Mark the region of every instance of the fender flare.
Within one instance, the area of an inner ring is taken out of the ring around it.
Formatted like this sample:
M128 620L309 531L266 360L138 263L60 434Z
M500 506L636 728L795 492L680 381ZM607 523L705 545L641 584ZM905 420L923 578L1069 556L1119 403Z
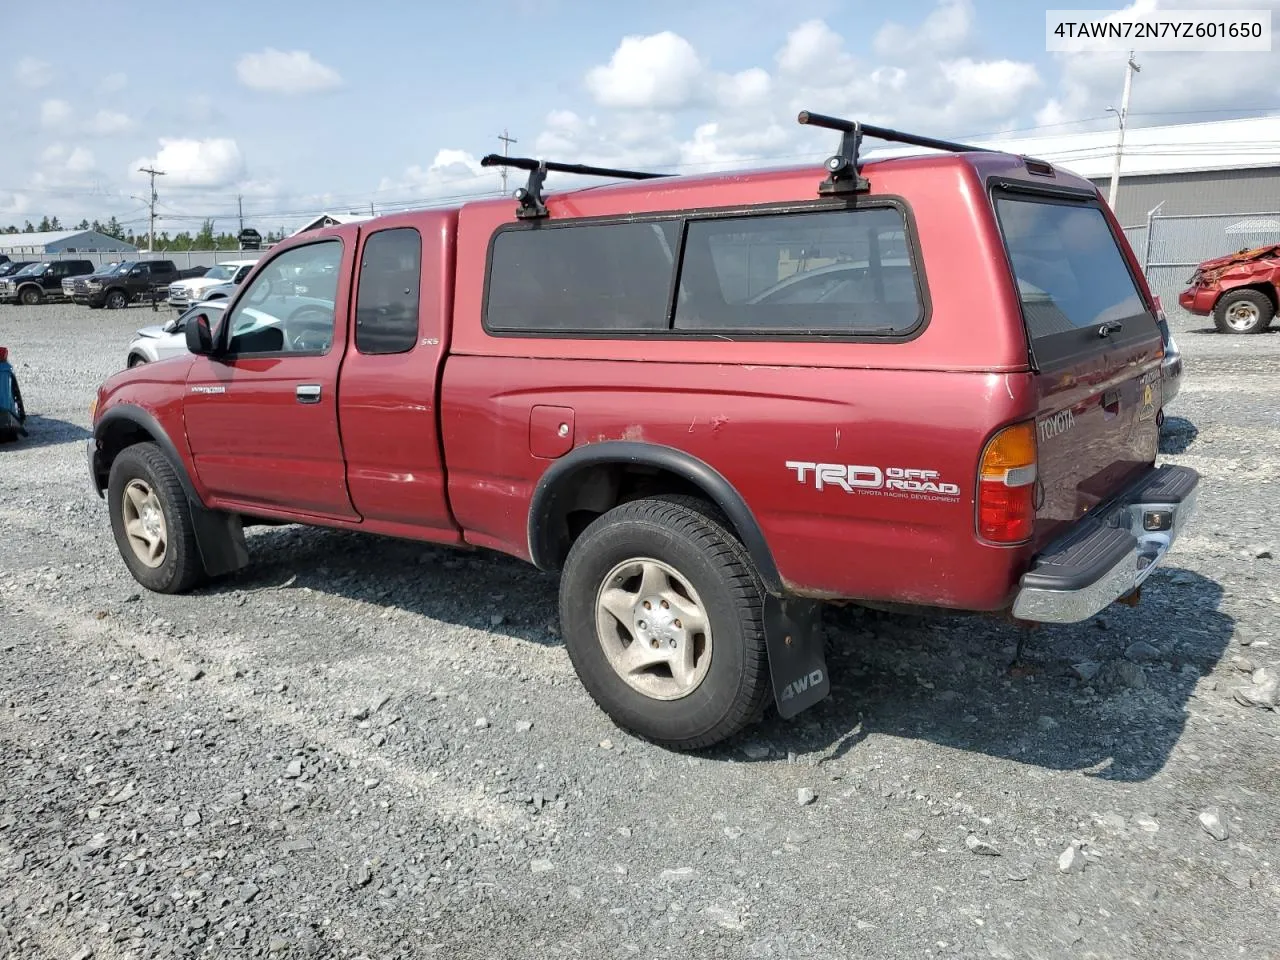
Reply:
M150 435L161 448L174 466L184 490L193 506L205 507L196 490L177 447L157 420L146 410L130 404L121 404L106 410L93 428L94 445L92 472L93 484L100 497L105 489L109 468L99 463L100 445L112 425L122 422L138 427Z
M124 404L108 409L94 426L92 446L90 451L92 484L101 499L108 473L100 462L100 442L112 424L127 423L147 432L161 448L177 473L191 509L193 528L202 563L208 575L214 577L233 572L248 565L249 559L241 519L238 515L206 508L196 491L184 462L172 440L152 415L139 407Z
M538 481L530 504L528 534L530 558L539 569L550 571L559 568L554 559L555 543L548 519L554 515L562 494L564 480L576 472L593 466L609 464L637 464L659 468L680 477L696 486L725 514L746 548L768 592L776 596L785 595L782 581L763 532L743 497L722 474L703 461L677 448L644 442L619 440L593 443L578 447L553 463Z

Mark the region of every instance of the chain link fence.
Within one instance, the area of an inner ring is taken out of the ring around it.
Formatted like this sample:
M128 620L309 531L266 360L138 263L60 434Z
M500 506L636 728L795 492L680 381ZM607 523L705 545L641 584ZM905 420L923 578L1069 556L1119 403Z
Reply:
M1160 297L1165 310L1172 320L1176 316L1187 319L1191 316L1178 307L1177 298L1199 263L1207 259L1269 244L1280 243L1280 212L1246 212L1229 214L1150 216L1146 224L1124 228L1125 234L1144 266L1144 272L1154 293Z

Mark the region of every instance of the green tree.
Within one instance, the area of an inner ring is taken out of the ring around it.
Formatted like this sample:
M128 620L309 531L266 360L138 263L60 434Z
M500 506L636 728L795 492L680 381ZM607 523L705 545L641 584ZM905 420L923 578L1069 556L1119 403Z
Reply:
M50 219L50 230L54 231L58 231L63 229L61 225L57 216L55 216Z
M105 229L103 224L99 220L95 219L92 222L89 228L94 231L99 233L104 232Z
M114 214L110 218L103 232L108 235L119 239L123 239L124 235L122 228Z
M48 216L46 215L41 220L36 232L47 232L53 229L52 228Z
M23 232L26 233L32 233L36 232L35 228L32 224L30 220L26 220L24 225Z
M75 229L80 230L84 230L86 231L91 229L90 222L86 219L82 219L77 225Z
M195 248L205 250L212 249L214 240L214 224L212 219L207 219L203 221L201 229L196 235L194 239Z
M19 233L19 228L15 225L11 224L3 231L7 234L15 234Z

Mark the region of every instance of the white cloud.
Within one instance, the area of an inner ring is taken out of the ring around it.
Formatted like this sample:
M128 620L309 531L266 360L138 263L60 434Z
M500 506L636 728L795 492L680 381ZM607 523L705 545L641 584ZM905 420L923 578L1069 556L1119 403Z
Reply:
M132 164L129 173L130 179L137 181L147 180L147 176L136 171L140 167L151 167L165 172L163 184L170 187L189 187L202 188L226 186L235 183L244 171L245 164L237 141L228 138L196 139L178 139L160 138L160 150L154 156L140 158Z
M941 74L953 87L952 107L969 115L993 118L1008 114L1019 105L1031 90L1040 85L1040 78L1034 65L1007 60L978 62L967 58L940 63Z
M843 36L821 18L800 22L782 38L769 70L758 66L735 73L721 72L687 41L671 33L625 38L606 64L589 69L585 82L601 112L591 116L560 110L550 114L533 144L539 155L571 158L585 162L691 172L785 160L824 159L835 145L834 136L796 125L798 110L809 109L942 136L960 136L1006 128L1013 119L1027 115L1044 83L1033 62L984 56L976 41L972 0L939 0L917 23L888 23L876 33L875 50L865 57L852 54Z
M14 69L14 77L20 86L30 89L39 89L52 83L54 76L52 65L44 61L28 56L19 60Z
M822 20L810 20L800 25L789 33L783 46L776 56L778 67L783 73L798 74L814 71L828 71L837 66L846 66L851 60L843 48L843 39Z
M82 146L69 147L61 142L53 142L42 151L40 167L29 179L32 188L55 195L60 191L84 187L89 179L85 176L96 170L96 159L90 150Z
M128 78L126 74L117 70L105 76L100 82L98 86L98 92L105 96L112 95L124 89L128 84Z
M883 59L899 62L923 56L936 57L965 49L970 42L974 19L974 12L971 0L941 0L918 26L910 27L894 22L886 23L876 34L873 43L874 52Z
M95 168L95 159L93 153L86 148L77 146L73 149L65 161L65 167L69 173L85 173Z
M303 94L333 89L342 85L342 78L336 70L315 60L309 52L300 50L286 52L269 47L260 52L243 54L236 64L236 73L240 82L251 89L288 95Z
M135 122L127 115L123 113L106 109L99 109L89 123L88 128L91 133L101 136L109 136L129 131L135 126Z
M704 77L703 65L692 45L682 37L669 30L654 35L625 37L614 52L608 64L591 68L586 75L586 87L600 106L620 108L674 109L686 106L700 96Z
M42 126L48 129L56 129L68 125L72 116L72 108L66 101L59 99L49 99L42 102L41 107L40 121Z
M387 202L403 199L436 199L455 196L491 193L500 189L500 172L495 168L483 169L474 155L462 150L447 148L439 150L428 166L411 165L396 177L383 177L377 189L378 201Z

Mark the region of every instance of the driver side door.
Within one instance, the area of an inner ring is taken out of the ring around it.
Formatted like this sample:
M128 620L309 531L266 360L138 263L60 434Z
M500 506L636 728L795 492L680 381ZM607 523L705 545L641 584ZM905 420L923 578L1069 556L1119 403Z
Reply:
M188 374L184 403L187 438L198 477L216 508L249 512L255 508L307 518L358 519L348 494L337 418L336 387L346 336L348 294L359 228L352 226L331 235L281 251L258 269L226 312L214 336L215 354L195 357Z

